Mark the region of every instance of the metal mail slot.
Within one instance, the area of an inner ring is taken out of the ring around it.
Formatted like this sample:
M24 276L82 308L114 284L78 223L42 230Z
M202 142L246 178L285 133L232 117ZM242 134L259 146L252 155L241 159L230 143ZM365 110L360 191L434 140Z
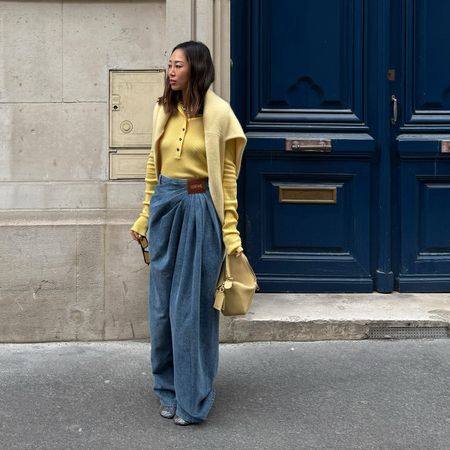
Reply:
M285 144L285 150L288 151L311 152L330 152L332 147L331 140L329 139L286 139Z
M281 185L279 188L279 202L284 203L299 203L335 204L337 196L337 187L335 186L302 185Z

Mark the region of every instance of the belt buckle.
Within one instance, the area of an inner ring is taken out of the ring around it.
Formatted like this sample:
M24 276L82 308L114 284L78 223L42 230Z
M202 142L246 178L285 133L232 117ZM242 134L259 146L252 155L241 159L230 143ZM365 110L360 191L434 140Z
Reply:
M206 191L206 182L204 178L191 178L193 179L188 179L187 184L187 189L189 194L191 194L202 193Z

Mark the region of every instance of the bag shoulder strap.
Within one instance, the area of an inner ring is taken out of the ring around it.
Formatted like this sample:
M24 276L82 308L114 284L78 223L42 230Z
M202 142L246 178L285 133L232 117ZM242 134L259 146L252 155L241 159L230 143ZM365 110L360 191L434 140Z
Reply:
M226 255L225 260L225 272L226 278L231 278L231 274L229 258L232 256Z

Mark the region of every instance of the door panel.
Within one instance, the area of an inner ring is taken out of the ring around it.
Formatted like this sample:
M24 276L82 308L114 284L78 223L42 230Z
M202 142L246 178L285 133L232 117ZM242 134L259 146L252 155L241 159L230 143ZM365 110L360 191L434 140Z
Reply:
M253 66L260 69L252 72L252 113L248 128L252 130L252 125L271 121L295 123L320 121L363 122L363 46L363 0L304 0L300 2L291 2L270 0L252 1L252 29L256 30L251 39Z
M247 245L247 253L260 256L252 261L266 291L285 291L296 290L321 291L326 284L328 290L338 291L342 289L342 284L353 285L356 291L372 291L372 283L370 275L369 244L367 237L370 233L368 209L360 206L370 204L370 190L367 182L370 178L370 166L364 161L355 162L349 166L348 162L337 161L327 166L328 171L324 174L322 161L290 161L288 169L284 160L269 161L254 158L247 160L247 170L257 176L247 177L245 190L252 198L247 207L247 232L254 236L262 236L260 240L250 239ZM280 274L274 277L273 272Z
M240 190L240 213L245 216L245 250L255 268L262 291L373 291L373 268L376 263L376 253L372 252L370 235L374 232L376 217L371 211L371 204L377 201L373 186L376 182L372 177L374 161L377 157L376 137L372 129L378 118L376 93L369 87L374 84L376 55L368 50L376 46L376 33L366 27L370 17L376 17L377 7L365 0L251 0L232 4L235 43L233 55L233 91L242 94L232 100L233 105L247 133L248 140ZM289 141L315 141L320 139L329 141L328 151L319 151L313 147L291 151ZM335 203L320 203L314 195L335 195ZM297 202L299 196L312 195L313 203ZM242 55L243 41L248 42L248 55Z
M398 228L398 246L392 250L397 253L396 276L396 288L403 292L419 292L448 291L450 287L450 211L447 206L450 200L450 161L446 152L450 138L450 61L448 17L450 17L450 3L426 0L403 0L395 11L398 34L401 39L396 42L395 60L401 75L392 88L398 98L399 108L399 123L392 128L392 148L396 155L396 163L398 172L395 202L400 205L399 213L393 226Z
M448 43L450 42L450 29L448 25L450 6L448 2L427 0L410 0L405 3L406 33L405 47L406 59L406 94L405 98L406 124L421 124L450 123L450 63Z
M401 181L403 196L401 208L402 215L401 262L399 278L399 290L404 292L447 291L450 284L450 222L450 165L447 161L438 162L434 160L424 161L411 159L402 161L401 168Z

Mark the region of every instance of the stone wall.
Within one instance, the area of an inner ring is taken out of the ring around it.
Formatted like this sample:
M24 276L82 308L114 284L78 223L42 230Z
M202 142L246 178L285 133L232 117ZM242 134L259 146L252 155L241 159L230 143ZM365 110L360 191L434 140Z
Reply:
M175 43L190 38L201 39L213 49L219 74L215 90L226 97L230 79L220 68L226 67L229 36L219 16L230 7L227 1L185 0L151 0L143 1L0 1L0 342L16 342L147 338L147 296L148 268L144 264L139 246L129 236L129 228L140 210L144 188L143 180L127 181L109 181L108 115L109 69L148 69L165 67L168 53Z

